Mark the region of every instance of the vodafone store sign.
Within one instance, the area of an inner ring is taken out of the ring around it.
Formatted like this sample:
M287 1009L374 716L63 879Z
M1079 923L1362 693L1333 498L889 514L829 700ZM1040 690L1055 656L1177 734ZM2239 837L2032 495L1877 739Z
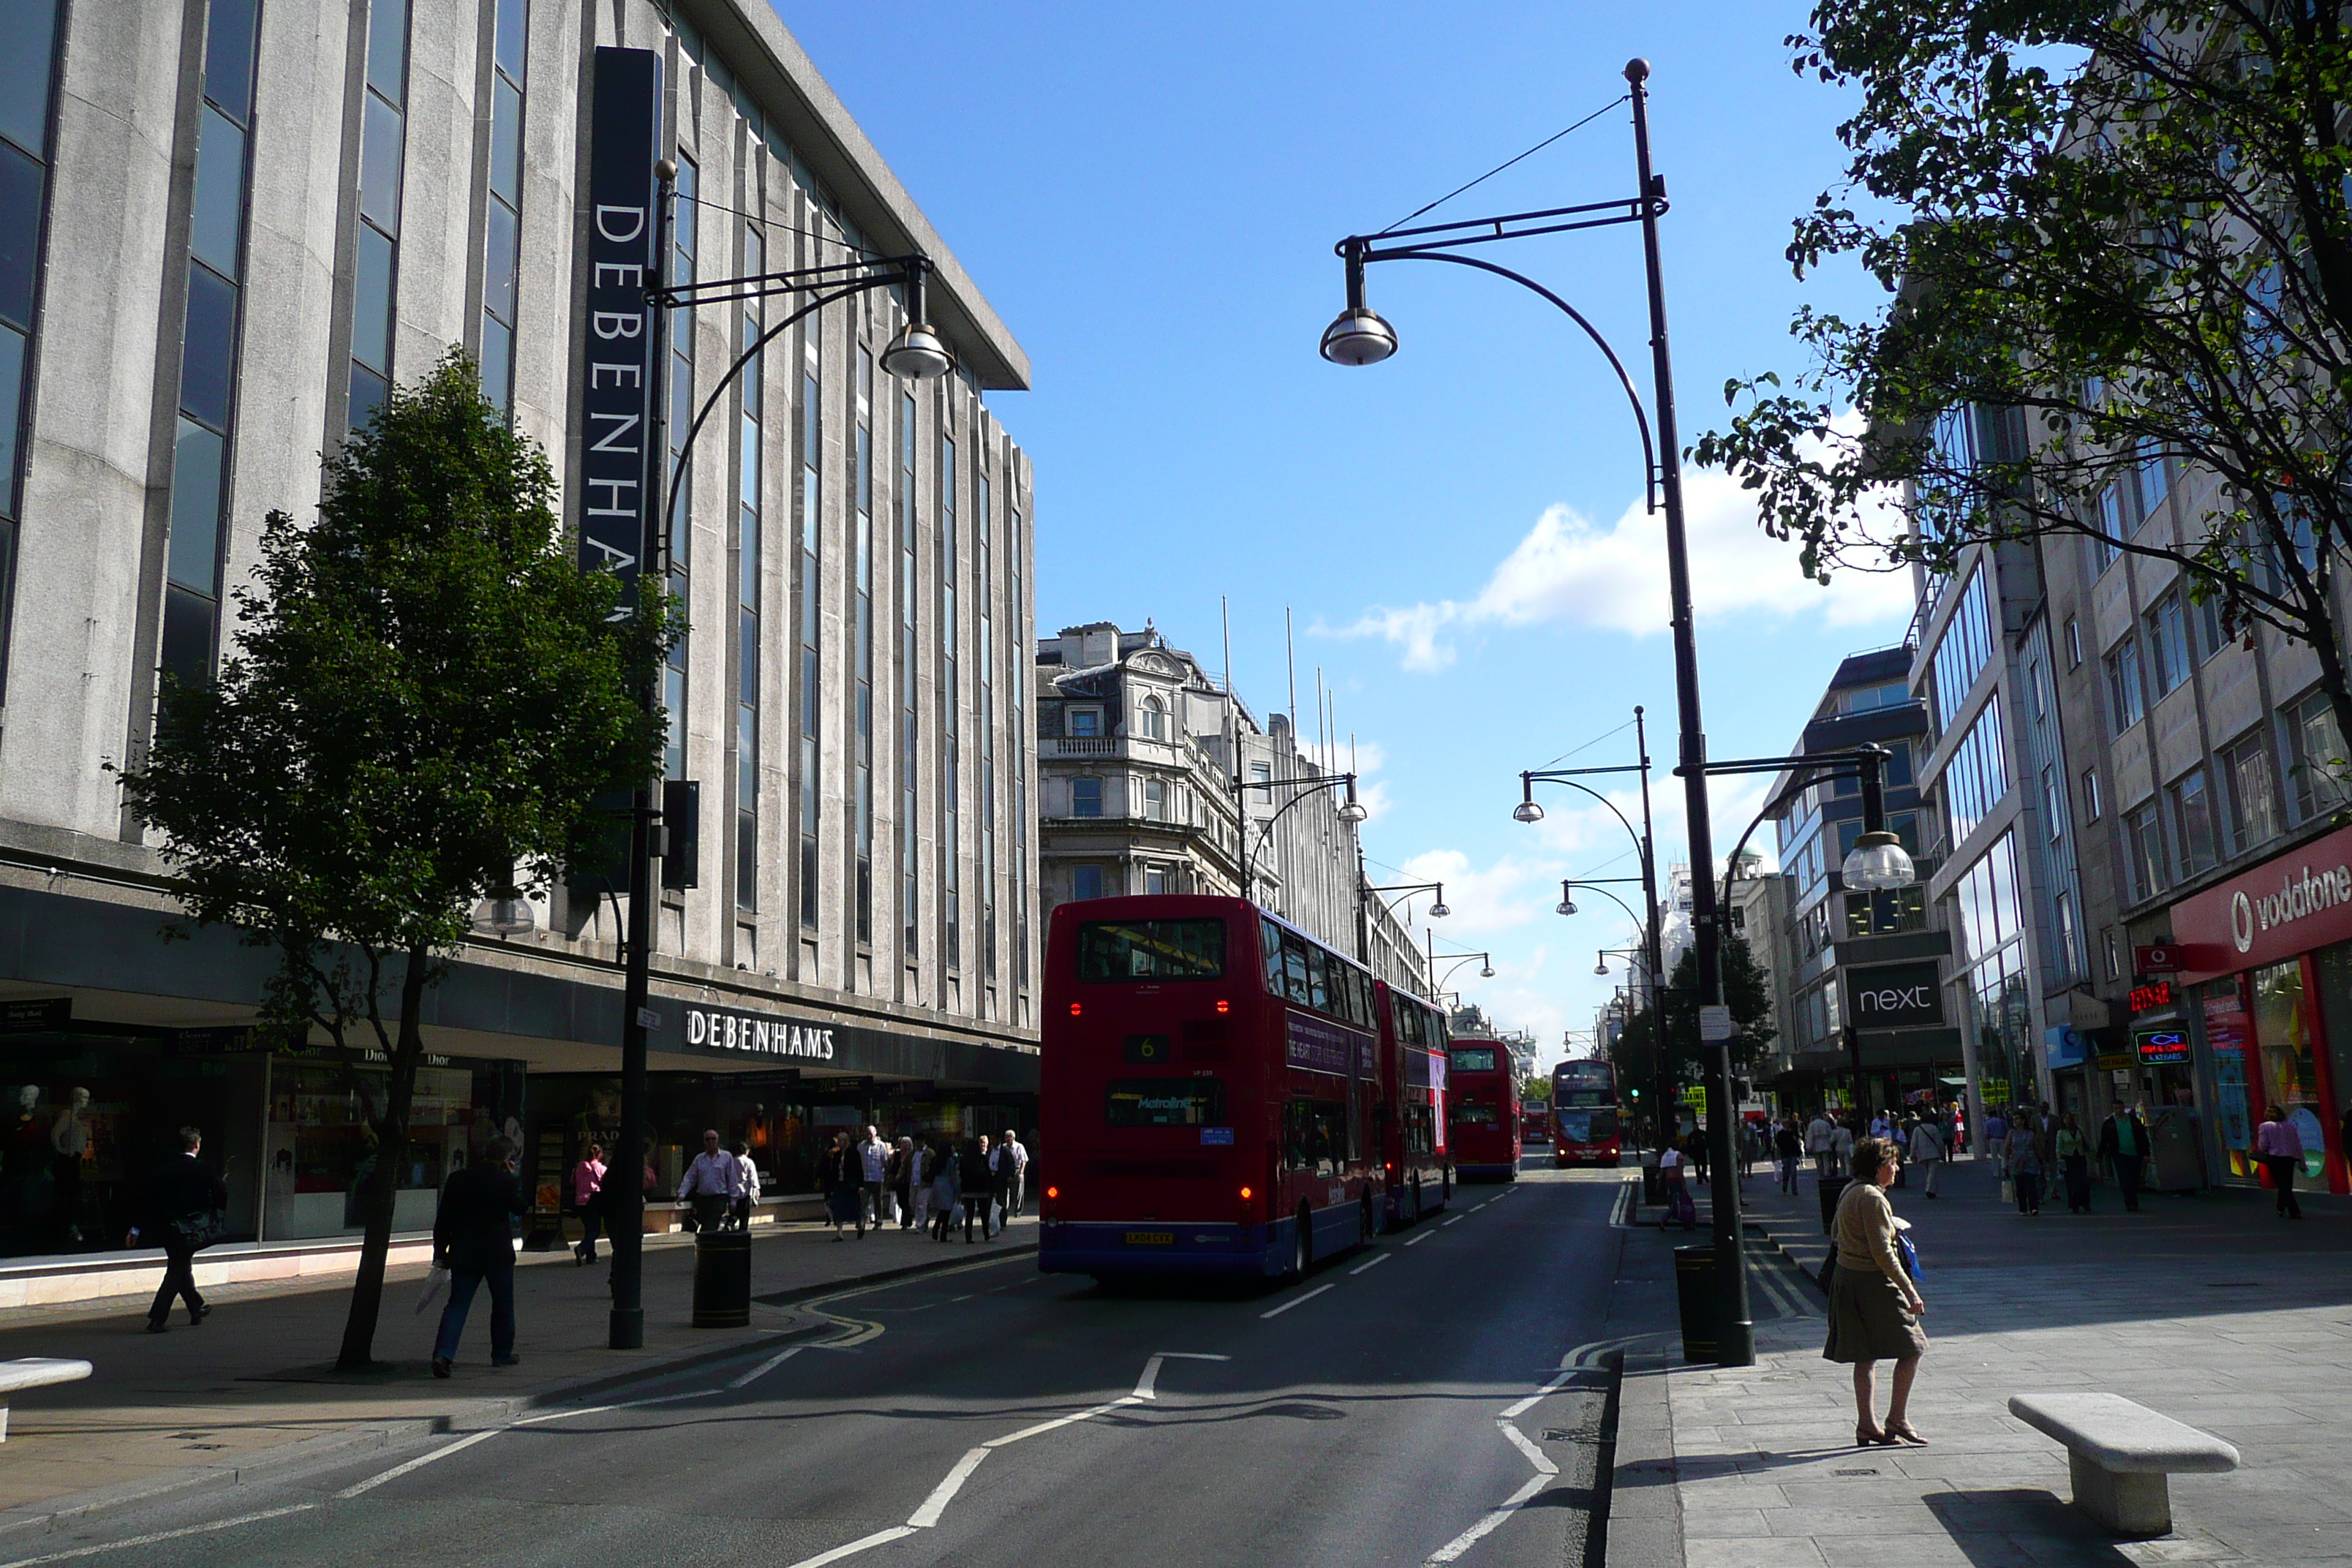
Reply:
M2222 973L2279 962L2352 937L2352 828L2341 829L2174 906L2172 915L2174 942L2189 948L2189 967L2203 973Z

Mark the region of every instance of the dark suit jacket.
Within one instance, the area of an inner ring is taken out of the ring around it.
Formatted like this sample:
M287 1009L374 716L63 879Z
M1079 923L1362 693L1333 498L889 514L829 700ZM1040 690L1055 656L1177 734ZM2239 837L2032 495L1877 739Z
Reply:
M468 1165L452 1175L442 1191L434 1229L434 1258L439 1264L477 1273L513 1266L514 1257L509 1219L524 1212L524 1194L516 1175L502 1166L485 1163Z
M172 1238L169 1223L192 1215L226 1209L229 1198L224 1181L201 1157L183 1152L168 1158L154 1170L147 1184L138 1226L144 1242L159 1246Z
M2097 1155L2100 1163L2112 1166L2118 1156L2119 1142L2116 1128L2117 1118L2111 1115L2102 1122L2097 1143ZM2138 1158L2146 1159L2152 1152L2148 1130L2136 1113L2127 1113L2124 1119L2131 1122Z

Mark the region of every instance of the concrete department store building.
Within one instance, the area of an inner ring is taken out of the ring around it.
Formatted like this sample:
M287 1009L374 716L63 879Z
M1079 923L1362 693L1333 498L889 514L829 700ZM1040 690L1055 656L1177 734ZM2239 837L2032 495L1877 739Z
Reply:
M224 652L223 606L251 573L265 512L314 509L323 453L454 343L478 358L488 395L555 460L577 524L589 63L601 44L660 54L667 147L681 166L670 278L708 280L842 260L856 247L931 258L930 315L960 363L942 381L899 384L875 368L901 306L883 291L829 306L780 338L726 395L694 452L673 553L692 629L667 676L671 775L699 784L699 836L657 915L654 1109L665 1181L709 1124L749 1141L774 1186L807 1191L813 1151L836 1125L964 1133L1025 1121L1036 1080L1030 468L983 398L1028 384L1024 354L764 0L15 0L0 16L0 1105L17 1113L0 1146L0 1254L88 1249L121 1234L141 1168L194 1120L231 1178L231 1234L274 1245L345 1235L373 1158L360 1114L375 1069L249 1029L268 957L217 931L165 946L161 859L105 770L147 746L161 669L202 681ZM601 889L573 887L533 906L532 930L470 942L428 1004L417 1156L399 1175L403 1224L425 1222L440 1176L467 1145L518 1131L543 1183L617 1119L618 904ZM715 390L741 344L793 304L770 299L676 312L669 369L679 411Z

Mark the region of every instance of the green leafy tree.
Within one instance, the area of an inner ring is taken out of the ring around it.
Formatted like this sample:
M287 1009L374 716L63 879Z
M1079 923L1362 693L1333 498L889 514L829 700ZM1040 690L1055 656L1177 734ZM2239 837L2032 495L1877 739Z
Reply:
M2313 649L2342 734L2352 734L2337 578L2352 542L2352 212L2347 210L2352 61L2343 8L2306 0L1822 0L1791 44L1798 72L1852 93L1857 106L1839 132L1851 155L1843 183L1798 220L1789 255L1801 279L1832 260L1859 264L1890 292L1887 306L1860 321L1803 309L1791 328L1812 363L1789 387L1769 374L1726 388L1736 416L1695 450L1758 492L1767 530L1799 542L1805 572L1917 561L1948 571L1968 547L1990 542L2074 538L2176 567L2231 637L2263 625ZM2154 500L2178 489L2186 527L2140 526ZM1891 518L1874 500L1891 485L1908 498Z
M412 1096L424 1054L420 1014L483 898L541 890L570 859L593 855L605 826L591 798L649 775L659 758L664 723L639 698L671 638L671 606L656 594L629 616L614 575L578 570L555 512L555 478L542 451L508 428L481 394L473 365L453 350L413 389L398 389L329 464L316 523L301 528L283 510L268 515L255 585L238 590L236 647L209 687L167 683L152 752L122 775L129 801L161 836L186 923L226 926L278 958L261 1005L264 1016L352 1053L373 1047L390 1066L380 1084L352 1072L373 1146L361 1260L337 1366L370 1365L399 1174L409 1158Z
M1699 1042L1696 952L1686 948L1672 971L1670 983L1657 1011L1644 1010L1630 1016L1611 1055L1623 1085L1642 1089L1644 1100L1654 1095L1660 1079L1660 1037L1663 1033L1667 1082L1677 1091L1685 1085L1704 1084L1712 1064L1711 1049ZM1728 932L1720 950L1723 994L1738 1032L1730 1046L1735 1072L1751 1071L1777 1034L1769 980L1741 933Z

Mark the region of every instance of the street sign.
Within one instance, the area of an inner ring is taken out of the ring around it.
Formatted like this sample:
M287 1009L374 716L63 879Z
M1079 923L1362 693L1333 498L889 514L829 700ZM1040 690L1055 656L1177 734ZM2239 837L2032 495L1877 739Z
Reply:
M2135 946L2133 950L2135 973L2144 975L2172 974L2179 972L2182 966L2182 952L2178 946L2169 944Z
M1725 1005L1703 1005L1699 1011L1699 1037L1703 1043L1720 1043L1735 1038L1737 1032L1729 1007Z
M1683 1089L1680 1097L1683 1102L1703 1111L1706 1106L1707 1091L1704 1086L1691 1086Z

